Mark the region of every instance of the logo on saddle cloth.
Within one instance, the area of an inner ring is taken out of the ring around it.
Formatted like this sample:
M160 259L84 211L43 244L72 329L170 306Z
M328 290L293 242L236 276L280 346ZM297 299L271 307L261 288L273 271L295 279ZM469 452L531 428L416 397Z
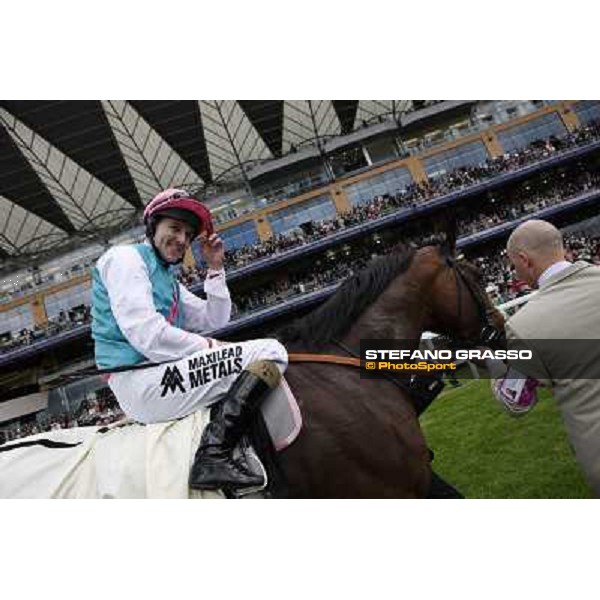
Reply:
M184 394L186 391L183 385L183 377L177 366L168 366L165 370L160 384L163 386L161 397L165 396L169 390L173 393L175 392L177 388Z

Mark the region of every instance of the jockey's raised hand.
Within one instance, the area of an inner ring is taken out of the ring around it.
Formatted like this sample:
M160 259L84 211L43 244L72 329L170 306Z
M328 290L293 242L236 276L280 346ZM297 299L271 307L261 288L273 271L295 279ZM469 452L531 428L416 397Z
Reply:
M199 237L202 254L209 268L213 270L221 270L224 265L224 244L220 237L216 233L212 233L209 237L205 231Z

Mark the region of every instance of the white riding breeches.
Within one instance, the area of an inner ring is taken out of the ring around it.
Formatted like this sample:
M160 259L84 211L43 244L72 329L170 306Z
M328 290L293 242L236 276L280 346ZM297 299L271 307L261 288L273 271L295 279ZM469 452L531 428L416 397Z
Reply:
M227 392L233 382L248 365L259 360L274 361L283 375L289 360L284 346L276 340L267 338L235 343L220 342L214 348L197 352L179 360L143 369L115 373L110 376L109 385L126 415L142 423L152 423L168 421L186 416L217 401Z

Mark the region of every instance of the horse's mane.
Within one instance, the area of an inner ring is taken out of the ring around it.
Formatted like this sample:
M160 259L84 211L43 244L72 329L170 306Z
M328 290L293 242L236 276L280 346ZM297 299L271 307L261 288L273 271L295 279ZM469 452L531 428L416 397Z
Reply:
M416 249L412 247L397 245L389 255L373 259L367 266L345 280L331 297L320 307L306 316L275 332L274 336L285 344L298 344L308 348L316 348L321 347L342 336L363 311L386 289L393 279L406 271L412 262Z

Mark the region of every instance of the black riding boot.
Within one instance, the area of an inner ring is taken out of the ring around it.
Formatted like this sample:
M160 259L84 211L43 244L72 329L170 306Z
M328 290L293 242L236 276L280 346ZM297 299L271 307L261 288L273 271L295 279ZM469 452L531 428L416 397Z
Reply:
M277 367L266 360L259 363L263 371L259 369L250 370L256 363L241 373L224 398L213 410L210 423L205 428L191 470L189 484L191 488L200 490L237 489L263 486L264 482L263 476L250 471L244 460L233 458L233 452L240 441L250 422L271 388L275 386L280 376ZM264 368L270 372L265 374Z

